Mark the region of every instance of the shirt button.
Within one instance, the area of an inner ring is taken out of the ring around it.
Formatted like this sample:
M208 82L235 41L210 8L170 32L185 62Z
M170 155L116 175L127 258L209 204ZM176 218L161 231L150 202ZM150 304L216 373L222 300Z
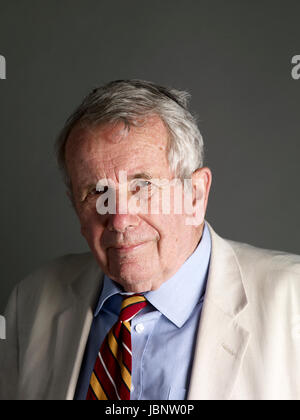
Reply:
M144 330L145 327L144 326L142 323L140 323L136 325L135 328L136 332L139 334L141 334Z
M134 392L135 388L134 385L131 385L131 392Z

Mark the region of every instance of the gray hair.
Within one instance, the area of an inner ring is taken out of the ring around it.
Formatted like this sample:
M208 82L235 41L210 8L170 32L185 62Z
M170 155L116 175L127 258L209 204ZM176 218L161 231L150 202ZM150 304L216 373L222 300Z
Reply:
M182 180L190 177L195 170L203 166L204 160L204 144L194 116L188 111L188 100L190 96L187 92L160 86L150 82L139 80L117 80L109 83L92 91L68 119L56 142L56 150L59 167L62 171L66 185L71 189L71 184L67 170L65 156L65 148L69 135L76 124L80 122L87 126L111 123L124 122L128 129L133 125L137 125L146 117L154 114L159 116L167 128L169 133L168 160L172 171Z

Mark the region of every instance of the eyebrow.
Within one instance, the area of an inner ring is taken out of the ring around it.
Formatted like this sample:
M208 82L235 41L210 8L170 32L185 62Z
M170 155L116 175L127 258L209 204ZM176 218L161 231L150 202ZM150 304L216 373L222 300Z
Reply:
M148 180L152 179L152 177L149 173L145 172L140 172L142 173L133 174L135 175L128 176L128 180L137 179L150 179Z

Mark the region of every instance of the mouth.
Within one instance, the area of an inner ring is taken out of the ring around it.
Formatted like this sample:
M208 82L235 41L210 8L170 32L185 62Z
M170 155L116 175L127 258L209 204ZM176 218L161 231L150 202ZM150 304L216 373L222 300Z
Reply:
M110 249L118 253L124 254L125 253L131 252L139 249L147 243L148 242L144 242L136 244L119 245L111 247Z

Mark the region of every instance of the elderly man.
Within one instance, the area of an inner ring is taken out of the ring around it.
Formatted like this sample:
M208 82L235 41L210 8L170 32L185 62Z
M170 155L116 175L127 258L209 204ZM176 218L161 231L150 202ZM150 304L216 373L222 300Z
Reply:
M81 231L91 250L91 254L65 256L38 270L17 286L12 295L6 311L7 340L1 342L1 365L0 398L37 399L120 400L215 399L300 399L300 257L279 252L264 250L222 239L204 219L212 177L210 170L203 166L203 141L194 119L188 110L186 93L138 80L113 82L93 91L70 117L58 140L58 156L72 202L80 221Z

